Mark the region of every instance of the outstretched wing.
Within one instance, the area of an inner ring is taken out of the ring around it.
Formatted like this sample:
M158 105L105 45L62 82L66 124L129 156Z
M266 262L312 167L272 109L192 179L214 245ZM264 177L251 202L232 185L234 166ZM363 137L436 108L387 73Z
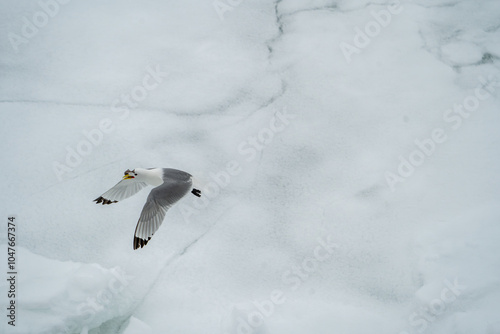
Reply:
M127 198L135 194L147 185L146 183L142 182L137 182L133 179L124 179L118 183L113 187L96 199L94 200L98 205L99 203L106 204L112 204Z
M153 189L149 195L141 213L139 220L136 227L134 238L134 249L141 248L145 246L160 226L168 209L185 195L188 193L192 186L191 178L190 177L185 180L178 180L166 179L163 184Z

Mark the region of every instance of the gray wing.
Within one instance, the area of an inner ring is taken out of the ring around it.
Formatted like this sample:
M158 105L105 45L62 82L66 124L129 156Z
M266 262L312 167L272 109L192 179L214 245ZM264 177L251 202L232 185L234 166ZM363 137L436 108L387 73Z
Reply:
M99 203L106 204L111 204L127 198L135 194L147 185L146 183L142 182L138 182L133 179L125 179L118 183L113 187L99 197L94 200L98 205Z
M134 236L134 249L141 248L145 246L160 226L168 209L185 195L188 193L192 186L191 175L184 173L187 175L177 175L183 177L164 177L164 183L151 191L144 206L137 224Z

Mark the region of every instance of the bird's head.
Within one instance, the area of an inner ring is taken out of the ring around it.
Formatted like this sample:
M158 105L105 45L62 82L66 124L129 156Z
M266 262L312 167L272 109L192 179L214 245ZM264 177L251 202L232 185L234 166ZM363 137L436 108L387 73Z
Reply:
M137 182L141 182L152 185L157 186L163 183L162 173L162 169L154 168L150 168L146 169L142 168L136 168L132 170L125 170L123 180L131 180Z
M127 169L124 173L123 181L124 180L129 179L133 179L137 177L138 176L138 172L137 174L136 169L131 170Z

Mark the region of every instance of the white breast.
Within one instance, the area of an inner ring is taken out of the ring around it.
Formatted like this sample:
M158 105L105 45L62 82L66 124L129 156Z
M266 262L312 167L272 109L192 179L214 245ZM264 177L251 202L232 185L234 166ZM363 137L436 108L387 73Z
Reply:
M161 185L164 181L163 180L163 169L161 168L157 168L146 170L148 169L140 169L136 168L137 172L139 169L141 176L142 174L141 181L148 183L148 184L153 186L157 186Z

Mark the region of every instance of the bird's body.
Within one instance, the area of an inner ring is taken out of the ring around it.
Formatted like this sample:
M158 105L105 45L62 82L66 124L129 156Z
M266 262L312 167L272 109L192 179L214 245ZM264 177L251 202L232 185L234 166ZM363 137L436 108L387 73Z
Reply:
M162 223L166 213L170 207L178 201L191 190L194 195L200 197L201 192L197 189L192 189L192 177L189 173L175 169L165 168L151 168L147 169L137 168L131 171L129 170L125 171L123 180L95 200L96 204L112 204L129 197L133 195L148 185L154 186L150 193L144 206L137 224L134 237L134 249L141 248L145 246Z

